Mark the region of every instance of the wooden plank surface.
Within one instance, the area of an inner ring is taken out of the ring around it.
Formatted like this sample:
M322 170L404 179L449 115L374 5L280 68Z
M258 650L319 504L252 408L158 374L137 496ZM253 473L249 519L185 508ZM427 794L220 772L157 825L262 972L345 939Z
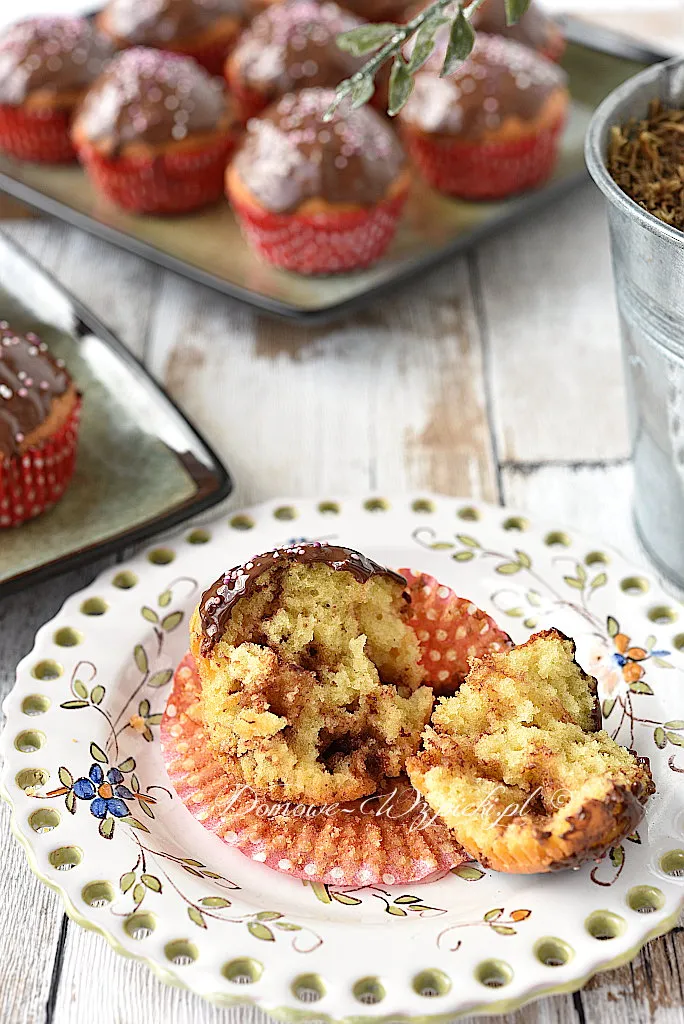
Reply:
M277 496L422 488L505 501L529 509L536 517L587 529L640 558L629 514L630 478L618 338L604 220L598 197L588 186L536 218L438 271L417 286L335 326L300 330L262 317L237 304L51 221L16 221L8 231L110 325L139 354L230 464L237 480L236 504ZM221 1011L182 991L165 987L141 964L118 957L100 937L65 922L55 898L30 876L20 849L2 832L4 874L0 874L0 1020L6 1024L214 1024L266 1024L265 1016L251 1010ZM581 994L542 1000L504 1019L510 1024L598 1024L627 1021L684 1024L683 995L684 945L680 932L652 944L631 966L599 976ZM29 646L34 630L84 578L72 575L0 605L1 686L10 686L13 665Z

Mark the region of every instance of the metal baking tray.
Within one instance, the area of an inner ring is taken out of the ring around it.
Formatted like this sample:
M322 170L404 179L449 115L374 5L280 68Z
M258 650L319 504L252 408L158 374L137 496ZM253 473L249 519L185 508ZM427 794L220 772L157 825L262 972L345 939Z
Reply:
M53 576L148 538L220 502L233 489L230 477L214 452L134 356L97 319L13 243L0 233L0 316L21 332L33 330L64 360L84 398L75 475L62 499L51 509L20 527L0 529L0 596L33 582Z
M375 266L361 272L309 278L275 269L260 262L245 244L226 200L195 214L178 217L149 217L126 214L98 196L78 166L59 167L19 162L0 155L0 190L156 263L267 312L299 322L326 321L357 309L492 233L550 203L585 178L583 147L585 131L595 108L611 90L644 67L664 57L612 32L599 30L574 18L564 22L568 45L563 64L568 74L572 101L570 119L563 138L560 159L552 180L543 188L498 203L462 202L438 195L417 177L397 237L386 257Z

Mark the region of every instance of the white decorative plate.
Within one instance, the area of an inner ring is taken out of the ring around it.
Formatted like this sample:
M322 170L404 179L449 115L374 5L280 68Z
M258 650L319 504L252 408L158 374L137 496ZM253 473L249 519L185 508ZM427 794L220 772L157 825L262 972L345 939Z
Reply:
M594 972L632 958L644 942L674 925L684 900L684 700L682 610L647 576L612 551L556 525L540 526L500 508L442 497L267 503L172 539L105 573L87 589L69 599L54 620L40 629L33 652L19 664L16 686L5 702L3 793L13 808L13 826L37 875L60 892L72 918L106 936L117 951L142 958L162 979L175 982L223 1005L246 1000L289 1018L348 1019L452 1017L458 1013L508 1011L537 995L576 989ZM174 667L187 648L187 621L201 591L222 571L276 545L301 537L339 540L391 566L409 565L427 571L489 611L517 640L553 624L576 638L580 663L599 677L607 730L650 757L658 790L638 831L599 865L548 876L502 876L470 866L433 883L342 892L289 879L227 848L191 816L170 788L159 751L158 727Z

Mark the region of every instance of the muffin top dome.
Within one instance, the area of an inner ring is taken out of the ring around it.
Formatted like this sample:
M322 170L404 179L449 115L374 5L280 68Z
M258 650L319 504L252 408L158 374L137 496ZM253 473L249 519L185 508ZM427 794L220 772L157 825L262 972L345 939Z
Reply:
M24 335L14 332L6 321L0 321L0 459L17 454L30 436L48 418L54 399L64 395L73 386L71 378L62 361L54 358L49 352L47 345L31 332Z
M552 95L561 91L565 97L566 75L557 66L521 44L503 37L480 34L476 39L471 55L447 77L439 77L445 49L439 44L432 56L416 76L414 91L399 116L402 122L421 131L459 135L462 139L479 139L498 134L508 122L531 122L540 114Z
M318 3L314 0L288 0L288 2L272 6L254 19L251 25L244 33L230 59L230 73L246 86L275 97L303 86L334 86L357 70L361 62L339 48L336 43L336 36L359 26L363 22L331 2Z
M0 35L0 102L13 105L21 104L32 93L42 90L53 95L61 93L78 93L88 86L100 73L112 52L111 45L104 35L96 30L88 20L81 18L57 17L41 17L22 20L12 25Z
M319 199L332 204L372 205L382 200L405 167L404 152L396 136L381 116L367 106L353 111L349 103L342 103L329 123L324 122L323 116L334 99L334 90L306 89L300 92L288 94L273 104L260 117L249 120L246 136L234 162L235 173L258 201L270 211L276 213L292 212L310 200Z
M110 0L98 19L109 35L132 44L162 47L180 39L188 39L209 29L218 18L229 17L241 21L246 18L247 0Z
M104 152L111 153L131 143L158 145L183 140L192 133L212 132L228 120L227 103L221 84L190 58L154 49L135 47L117 55L86 95L76 118L74 129L78 136L96 144Z
M304 565L323 564L336 571L350 573L359 583L365 583L373 577L385 577L405 587L406 581L403 576L377 563L368 557L350 548L318 542L309 542L284 548L275 549L258 556L222 575L203 595L199 605L199 615L203 633L202 653L206 655L211 652L226 630L235 606L244 598L249 598L256 590L262 577L274 569L285 570L288 566L296 563Z
M484 4L474 14L472 23L475 30L491 34L498 34L521 43L539 52L549 53L550 51L562 48L562 37L558 27L533 1L520 19L512 25L507 25L505 6L502 0L485 0Z

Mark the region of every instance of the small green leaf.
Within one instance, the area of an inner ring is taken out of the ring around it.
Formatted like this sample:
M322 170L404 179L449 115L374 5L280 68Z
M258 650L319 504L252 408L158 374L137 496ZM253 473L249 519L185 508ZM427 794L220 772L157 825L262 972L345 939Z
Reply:
M508 25L512 25L519 21L526 12L530 4L530 0L504 0L505 5L506 19Z
M509 925L492 924L490 928L498 934L508 936L517 934L516 929Z
M278 920L284 916L281 913L272 911L264 911L257 913L256 920L261 921L273 921Z
M187 908L188 916L193 923L199 927L206 929L207 925L203 914L197 907L191 906Z
M328 904L332 902L332 898L327 887L324 883L316 882L309 883L314 894L319 901L325 904ZM335 897L339 894L333 894Z
M531 568L532 563L530 556L516 548L515 553L519 565L527 569Z
M587 572L583 564L579 563L576 566L577 577L583 585L587 580Z
M60 706L63 709L77 709L90 706L88 700L72 700L61 703Z
M412 92L414 85L414 79L408 70L407 66L401 57L397 55L393 62L389 82L388 105L388 115L393 118L404 106Z
M167 589L159 595L158 601L159 607L167 607L170 603L172 599L172 591Z
M542 603L542 599L541 595L538 591L534 590L529 590L527 593L527 599L529 603L535 607L539 607Z
M164 618L161 623L163 629L168 632L174 629L179 625L183 618L183 611L177 611L172 613L171 613Z
M128 773L134 769L136 765L135 759L133 757L129 757L123 761L118 765L119 770L124 773Z
M429 545L431 550L448 550L453 549L454 545L453 543L446 541L438 541Z
M143 606L141 610L142 617L151 623L155 624L159 622L159 617L157 613L152 609L147 606Z
M616 698L609 698L603 701L602 708L602 716L605 720L609 718L615 706L616 702Z
M145 886L141 883L137 883L133 889L133 899L136 905L139 905L144 900L145 894Z
M223 909L231 906L231 902L223 897L211 896L200 899L201 906L214 909Z
M101 820L98 829L99 833L103 838L110 839L112 838L114 831L115 823L115 819L109 817Z
M158 713L153 715L149 715L146 720L148 725L152 726L156 726L160 724L163 717L163 713Z
M627 836L627 840L637 845L641 845L641 839L638 831L636 831Z
M472 560L475 558L474 552L470 550L463 550L455 553L452 557L455 561L466 562Z
M452 871L450 872L462 879L471 882L479 880L485 876L485 872L481 869L471 864L464 864L450 870Z
M158 877L144 872L141 876L141 881L145 887L155 892L160 893L162 890L162 885Z
M407 912L400 907L391 905L386 907L386 913L393 916L402 917L407 917Z
M140 790L140 786L138 778L136 774L133 774L130 779L131 787L134 793L138 793ZM128 760L133 760L132 758ZM135 767L135 764L132 766ZM123 771L124 769L120 769Z
M219 880L223 877L219 874L204 868L203 871L203 877L211 879ZM241 888L238 886L234 886L234 888Z
M498 919L502 916L504 912L504 908L495 908L485 913L484 917L484 921L489 923Z
M395 904L412 904L421 903L421 899L418 897L410 895L406 895L396 898L394 901Z
M506 610L506 614L511 617L521 617L525 614L523 608L519 607L514 607Z
M675 732L667 731L666 736L670 743L677 746L684 746L684 738Z
M674 668L673 664L663 658L656 656L652 657L652 663L663 669L670 669Z
M169 668L164 670L159 670L152 675L148 681L148 686L155 688L161 687L169 683L173 676L173 669Z
M139 801L139 805L144 814L151 818L154 818L154 813L145 801Z
M122 893L127 893L132 887L135 881L135 874L132 870L121 875L119 883Z
M521 567L518 562L509 562L507 563L503 563L496 567L496 572L503 575L511 575L517 573Z
M149 714L151 706L149 700L144 699L139 702L138 708L138 713L141 717L145 717Z
M253 937L262 941L276 941L272 931L265 924L255 921L250 921L248 924L248 930Z
M590 584L590 589L594 590L606 585L608 581L608 577L606 573L602 572L597 575L593 579Z
M584 586L581 580L575 577L569 576L564 576L563 578L565 583L569 586L576 589L582 590Z
M338 35L336 41L338 47L353 56L359 57L377 50L386 43L390 41L399 30L399 26L391 22L364 25Z
M66 794L65 800L65 804L66 808L69 813L74 814L76 810L76 796L72 789L70 792Z
M523 621L524 626L529 629L534 629L538 624L536 619L532 618L528 618Z
M462 534L458 534L457 539L460 543L468 547L473 548L478 548L481 546L477 540L471 536Z
M653 695L653 691L649 684L643 681L639 681L628 684L630 692L637 694L642 694Z
M654 742L656 746L660 749L664 749L667 744L667 739L665 731L662 727L659 726L654 729Z
M609 637L614 638L618 634L619 630L619 624L615 618L611 616L607 616L607 630Z
M147 655L143 646L139 644L134 647L134 659L140 672L145 673L148 671L148 662Z
M442 78L450 75L471 53L475 40L475 33L469 21L464 14L463 7L459 5L458 11L452 23L444 62L441 72Z
M60 767L58 773L59 779L64 786L71 787L73 783L73 777L69 771L66 767Z
M292 932L301 930L301 926L290 922L284 921L277 921L275 927L284 931L288 931Z
M350 93L351 105L353 109L357 109L363 106L371 100L375 91L374 79L370 76L361 76L355 81Z
M675 730L684 729L684 720L671 720L664 723L664 728Z
M90 745L90 754L93 759L101 763L107 763L108 759L106 754L104 752L96 743L92 742Z
M446 23L446 19L439 17L434 18L427 18L416 34L414 44L408 62L409 71L413 74L422 67L434 51L436 30L442 25Z
M624 851L622 846L618 846L611 849L609 855L611 863L616 867L620 867L624 861Z
M77 696L83 699L87 699L88 695L87 689L85 685L80 679L76 679L73 684L73 689Z
M105 695L105 688L99 684L92 688L90 698L92 703L96 706L100 705Z
M182 861L183 864L191 866L200 868L204 866L202 862L191 858L183 858Z
M141 822L132 815L130 814L120 819L125 823L132 827L144 832L149 833L149 828Z
M202 873L194 868L184 864L181 865L186 872L196 877L200 878L204 877Z
M350 896L344 893L334 892L332 895L334 900L343 905L352 906L356 906L361 904L362 900L358 898Z

